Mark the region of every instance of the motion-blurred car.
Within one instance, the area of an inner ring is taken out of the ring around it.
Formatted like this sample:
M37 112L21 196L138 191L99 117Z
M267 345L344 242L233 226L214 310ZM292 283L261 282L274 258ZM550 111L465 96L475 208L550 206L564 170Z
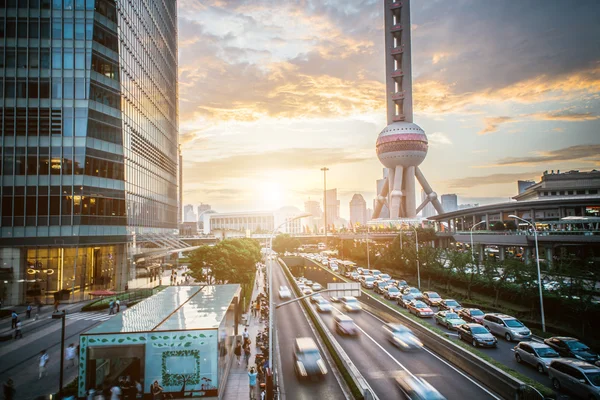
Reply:
M445 397L438 392L433 386L423 379L405 371L401 371L395 377L397 384L407 398L413 400L445 400Z
M294 350L294 367L297 375L301 378L315 376L320 377L326 375L328 371L326 365L314 340L308 336L303 338L296 338Z
M445 299L441 301L440 300L439 305L438 304L440 310L449 310L458 311L463 308L462 307L456 300L452 299Z
M318 293L315 294L314 294L310 297L310 301L313 303L316 303L322 299L323 299L322 295Z
M333 307L332 304L323 298L322 298L315 302L316 304L317 311L322 312L331 312Z
M305 286L306 285L310 287L312 287L312 286L314 282L311 280L307 280L309 279L305 280L304 284L305 282Z
M437 324L445 326L449 329L455 329L459 326L465 324L465 321L458 316L455 312L449 311L440 311L435 314L435 319Z
M352 318L344 314L340 314L335 316L334 320L336 332L343 335L354 336L359 335L359 330Z
M507 315L495 313L489 313L484 315L483 324L490 332L504 337L508 341L530 339L531 337L531 331L521 322L515 318Z
M302 289L302 293L305 295L309 295L313 293L312 289L310 287L306 286Z
M400 292L398 288L394 286L388 286L384 291L384 298L391 300L394 300L399 298L400 294Z
M423 347L422 343L413 333L410 329L400 324L396 324L388 323L382 326L389 341L401 349L406 350L419 349Z
M313 283L312 288L313 291L318 291L323 289L322 285L318 283Z
M478 323L481 324L483 320L484 314L485 316L484 312L476 308L463 308L459 310L458 309L457 313L461 318L468 322Z
M341 302L343 303L344 310L348 312L357 312L361 310L362 308L360 304L356 298L352 296L345 296L341 298Z
M526 363L536 367L539 373L547 373L547 370L551 362L555 359L559 358L560 356L553 348L545 344L532 341L520 342L514 348L515 358L518 363Z
M406 294L399 296L397 300L398 305L403 306L401 307L407 308L408 304L414 300L415 300L414 296L411 294Z
M441 296L436 292L430 291L428 291L423 293L423 301L429 305L430 306L436 306L443 300Z
M497 341L496 337L489 332L486 328L478 324L474 323L468 323L457 327L458 336L459 340L463 340L471 343L475 347L481 346L484 347L497 347Z
M410 313L420 317L432 317L434 314L430 307L429 306L423 302L419 300L412 300L407 306L407 308Z
M594 364L599 360L599 355L577 339L570 337L552 337L544 340L544 343L559 353L561 357L567 357L574 358Z
M287 299L291 298L291 293L290 289L286 286L280 286L279 291L279 295L280 299Z

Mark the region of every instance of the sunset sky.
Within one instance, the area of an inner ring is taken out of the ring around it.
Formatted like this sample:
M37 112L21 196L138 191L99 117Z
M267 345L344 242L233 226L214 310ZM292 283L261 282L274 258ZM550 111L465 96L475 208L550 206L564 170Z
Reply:
M265 210L291 204L302 209L305 199L321 200L323 187L322 165L330 168L326 186L338 189L342 217L349 217L348 203L354 193L362 193L370 208L375 194L375 180L381 178L382 168L375 154L375 138L385 126L383 31L383 0L303 0L282 2L270 0L179 0L179 34L180 136L184 159L184 203L209 203L218 211ZM460 203L506 201L517 192L517 179L537 179L545 169L591 169L600 167L600 3L596 0L565 2L541 0L412 0L412 50L415 122L425 130L430 142L429 154L421 167L437 194L458 193Z

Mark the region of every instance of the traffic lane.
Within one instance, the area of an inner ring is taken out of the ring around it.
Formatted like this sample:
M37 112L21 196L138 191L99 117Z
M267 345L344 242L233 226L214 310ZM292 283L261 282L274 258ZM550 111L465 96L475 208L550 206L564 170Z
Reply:
M301 400L318 399L346 399L344 394L332 371L332 367L324 357L327 364L328 372L322 380L299 380L294 370L294 361L293 354L296 337L312 337L318 343L307 321L299 303L291 303L275 310L276 326L278 335L283 383L286 398L291 400L296 399ZM278 288L282 285L292 287L277 262L273 271L273 280L274 296L278 297ZM327 349L321 349L322 354ZM295 297L292 290L292 297Z
M424 378L443 394L448 399L463 399L467 398L488 399L494 398L483 386L469 379L463 375L455 368L443 362L437 357L425 350L420 350L408 352L403 352L391 343L389 341L382 327L385 322L365 311L347 313L362 330L360 337L360 346L350 346L354 347L363 347L363 343L372 347L362 355L362 359L372 357L388 360L396 373L404 369L402 365L413 374ZM343 313L341 305L336 304L334 313ZM389 370L383 369L376 372L375 379L380 376ZM395 374L388 373L392 386L396 385L393 379ZM327 316L329 326L333 326L333 316ZM381 393L374 388L381 398L388 398L384 392ZM356 365L359 361L358 359L352 358ZM366 369L358 367L362 372Z

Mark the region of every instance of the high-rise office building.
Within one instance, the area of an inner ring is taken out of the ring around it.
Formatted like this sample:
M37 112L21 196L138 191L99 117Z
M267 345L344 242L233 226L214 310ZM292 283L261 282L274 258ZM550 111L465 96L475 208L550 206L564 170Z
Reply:
M350 223L353 227L357 223L362 224L360 225L365 225L367 221L367 213L366 202L361 194L356 193L358 194L354 194L349 204L350 210Z
M195 212L194 211L194 207L192 204L188 204L184 206L184 222L197 222L197 216Z
M178 227L178 120L177 61L177 1L40 0L36 1L7 1L0 16L3 94L0 98L0 116L2 138L0 248L0 265L8 271L8 279L0 280L0 289L5 305L35 300L53 301L50 294L83 298L83 293L98 288L122 290L128 282L131 289L138 283L133 254L151 234L167 234Z
M330 189L325 192L326 198L327 209L325 210L327 219L327 224L331 226L331 224L335 226L338 222L339 218L340 202L337 198L337 189Z
M441 197L441 202L444 212L450 212L458 210L458 199L456 194L443 194Z
M318 233L323 227L323 214L320 203L317 201L310 199L304 202L304 211L312 215L304 220L306 225L307 230L311 232Z

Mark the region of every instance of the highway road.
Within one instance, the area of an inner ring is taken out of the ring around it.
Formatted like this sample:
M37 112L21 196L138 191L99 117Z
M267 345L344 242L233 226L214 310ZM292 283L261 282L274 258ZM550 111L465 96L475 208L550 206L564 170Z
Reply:
M295 374L293 356L294 342L297 337L311 337L315 338L315 334L311 328L300 303L292 303L275 310L275 320L279 343L279 350L282 374L283 390L286 400L339 399L347 399L336 377L328 360L326 359L328 372L324 379L318 380L299 380ZM277 262L273 262L274 266L273 284L275 299L275 303L279 302L277 293L280 286L285 285L292 290L292 286L287 280L281 268ZM321 353L324 357L326 349L321 349Z

